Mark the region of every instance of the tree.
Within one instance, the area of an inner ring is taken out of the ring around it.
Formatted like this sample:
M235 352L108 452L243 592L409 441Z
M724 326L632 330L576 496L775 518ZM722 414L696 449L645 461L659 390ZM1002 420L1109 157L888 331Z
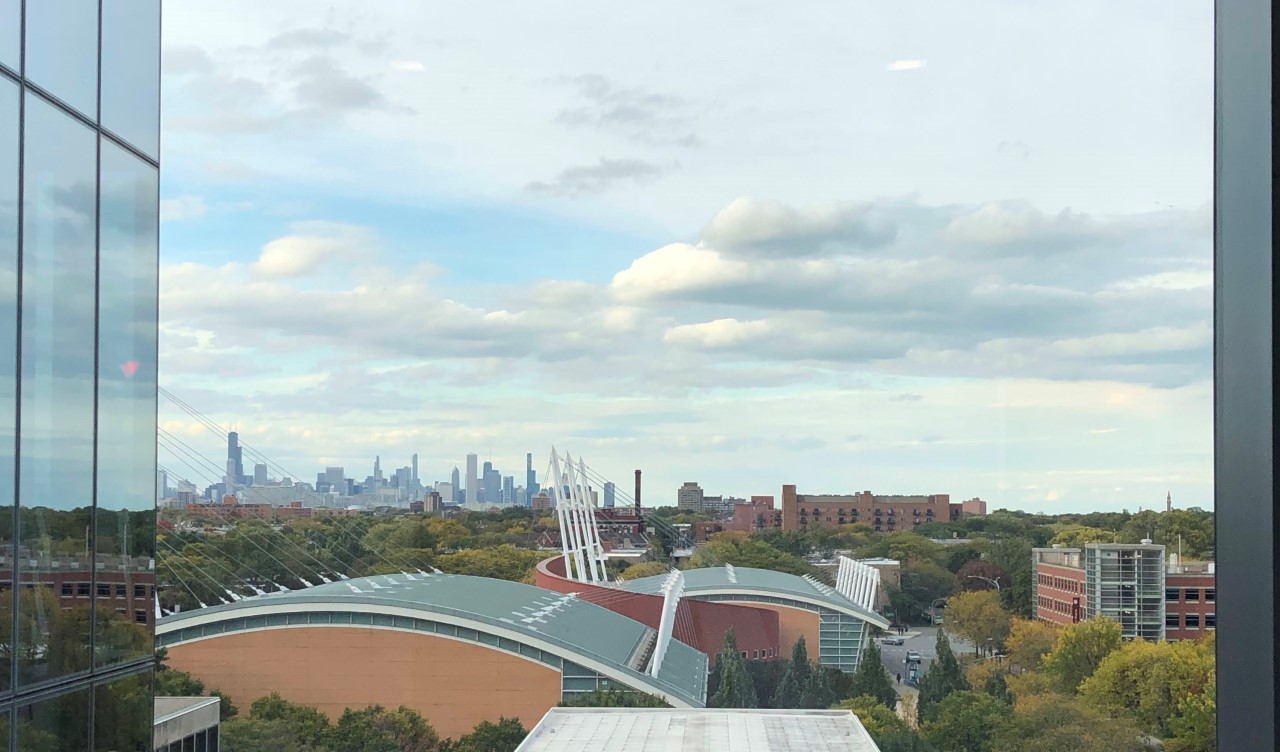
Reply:
M833 705L832 708L852 711L873 738L878 739L888 733L908 729L905 723L893 709L887 707L879 698L869 695L859 695Z
M1005 672L1001 670L997 670L989 673L981 686L983 692L1001 702L1008 704L1012 704L1012 696L1009 690Z
M475 550L465 550L439 555L436 559L436 566L447 573L468 575L509 580L519 582L530 578L537 563L553 554L549 553L517 548L509 543L492 547Z
M252 702L249 708L249 717L262 721L282 721L288 723L294 736L304 745L318 748L324 746L327 736L332 729L327 715L310 706L290 703L277 693L273 692Z
M936 748L923 739L916 731L907 729L890 732L879 738L875 739L880 752L936 752Z
M1033 541L1020 537L1011 537L990 543L986 552L986 560L1008 572L1010 581L1009 586L1002 589L1000 594L1003 606L1014 615L1030 618L1034 615L1033 591L1034 583L1031 561ZM1035 545L1044 545L1038 541Z
M933 745L949 752L990 752L994 727L1013 712L1010 706L982 692L958 691L950 694L935 707L933 720L923 723L922 736Z
M1008 636L1010 627L1010 618L1001 606L998 597L994 591L985 590L962 593L954 596L948 600L946 612L946 629L963 637L975 644L975 653L989 641L999 644Z
M1140 740L1137 728L1125 719L1108 718L1097 711L1082 706L1074 697L1055 693L1048 693L1024 698L1020 696L1014 713L995 727L989 752L1146 752L1146 745Z
M1057 526L1057 532L1049 543L1071 548L1080 548L1089 543L1115 543L1116 533L1112 531L1075 524L1067 525Z
M1105 657L1091 676L1078 686L1082 701L1112 716L1129 715L1144 732L1160 737L1172 736L1172 722L1179 710L1181 701L1203 693L1214 674L1214 654L1202 644L1187 642L1147 642L1138 640L1126 643Z
M939 629L937 633L936 646L936 657L920 680L919 687L918 714L921 722L933 719L937 705L950 694L957 691L969 690L970 686L950 646L945 630Z
M736 567L744 567L766 569L798 575L821 575L816 569L799 557L780 550L762 540L740 532L724 532L713 535L707 543L699 547L688 563L689 569L730 564Z
M986 560L974 559L963 564L957 571L957 576L961 588L965 590L993 590L997 588L989 581L994 581L999 583L1000 588L1008 588L1011 584L1010 576L1003 568Z
M440 752L513 752L523 741L528 733L517 718L500 717L497 723L483 721L476 726L472 732L442 746Z
M155 692L156 696L217 696L220 700L220 720L225 721L236 716L239 710L228 696L216 689L207 690L204 683L190 674L171 668L166 663L168 651L161 647L156 653Z
M662 708L671 707L669 703L657 696L635 691L627 691L611 689L602 689L575 695L571 700L562 701L559 706L566 707L617 707Z
M403 706L393 711L375 704L362 710L345 709L329 735L331 748L345 752L439 752L441 745L440 736L417 712Z
M622 577L628 580L634 580L646 577L660 575L665 575L669 569L667 562L657 561L649 561L632 565L622 571Z
M868 641L858 665L854 672L849 690L852 696L869 696L875 698L890 710L896 707L898 697L893 684L883 664L879 645L874 641Z
M799 707L811 709L828 708L836 699L835 694L832 692L828 678L828 672L819 666L812 666L808 673L808 677Z
M221 748L233 752L327 752L327 747L308 745L298 738L293 727L287 720L279 719L269 720L251 717L232 718L220 724L219 732Z
M802 635L793 646L791 659L788 664L775 692L771 703L774 708L801 708L805 690L808 685L810 667L804 638Z
M1164 746L1167 752L1216 752L1216 676L1211 672L1202 692L1184 697L1179 700L1176 714L1170 720L1170 729L1173 737L1164 740Z
M1044 657L1042 665L1045 672L1056 680L1060 690L1071 693L1076 692L1080 685L1093 674L1105 658L1120 647L1122 641L1120 623L1096 615L1089 620L1071 625L1061 631L1054 649Z
M713 707L728 708L749 708L756 707L757 701L755 687L746 669L745 662L737 648L734 630L730 629L726 633L723 646L717 657L716 664L716 671L718 675L718 686L709 704Z
M1012 620L1008 636L1005 640L1005 651L1010 663L1023 669L1032 670L1039 668L1045 655L1052 651L1057 643L1059 628L1041 621L1017 618Z

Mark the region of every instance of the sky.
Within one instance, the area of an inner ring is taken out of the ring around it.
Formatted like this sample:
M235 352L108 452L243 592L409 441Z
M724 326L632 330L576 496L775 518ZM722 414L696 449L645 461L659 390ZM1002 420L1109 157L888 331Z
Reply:
M780 494L783 483L806 493L950 494L1008 508L1050 512L1160 508L1169 492L1177 506L1212 507L1212 2L1199 0L1151 6L1100 2L835 3L653 2L643 4L230 1L166 3L163 58L160 383L304 481L331 464L359 478L419 456L423 480L444 480L473 451L522 483L526 451L541 476L554 445L629 490L634 469L644 470L646 504L674 504L680 483L697 480L710 495ZM162 399L160 425L220 463L226 450L194 421ZM198 476L161 449L160 464L203 485L216 479Z

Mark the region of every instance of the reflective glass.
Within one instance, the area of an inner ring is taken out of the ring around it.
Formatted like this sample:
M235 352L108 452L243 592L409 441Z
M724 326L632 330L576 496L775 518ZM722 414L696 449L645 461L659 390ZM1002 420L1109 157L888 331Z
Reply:
M21 0L0 0L0 62L16 70L20 64Z
M17 714L18 750L39 750L43 752L69 752L88 749L90 714L90 692L86 689L69 693L36 703L18 707Z
M42 87L91 118L97 117L98 0L40 0L26 3L26 25L25 74L28 80Z
M158 158L159 140L159 95L160 23L159 0L105 0L102 7L102 41L101 122L103 127L123 138L148 155Z
M135 613L153 614L149 594L154 581L155 460L158 171L104 138L101 145L99 239L100 262L96 553L99 586L110 584L109 595L97 597L95 623L99 631L95 644L97 663L109 663L147 655L152 651L149 624L136 622Z
M61 598L55 587L65 578L87 583L92 576L88 547L91 522L95 289L95 137L93 132L29 93L26 105L24 183L20 420L19 567L21 630L18 641L19 682L35 682L88 668L89 597Z
M0 582L12 582L13 563L14 497L13 454L15 437L14 428L14 409L16 393L16 331L18 175L18 123L19 113L18 86L0 78ZM12 653L9 649L14 591L6 587L0 595L0 692L10 688L10 661Z
M152 686L152 674L147 672L96 686L94 701L94 749L106 752L128 752L149 750L152 739L152 719L153 709Z

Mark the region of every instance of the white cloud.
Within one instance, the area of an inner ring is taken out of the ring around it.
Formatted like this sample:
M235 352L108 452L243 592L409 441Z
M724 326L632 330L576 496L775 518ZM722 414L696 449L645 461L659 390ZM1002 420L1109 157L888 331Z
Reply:
M205 203L203 198L199 196L186 195L168 199L161 199L160 204L160 222L179 221L203 217L207 212L208 208Z
M422 62L411 60L404 60L402 61L393 61L390 65L394 70L405 72L424 72L427 68Z
M703 323L683 325L669 328L664 335L664 341L678 346L712 349L742 345L755 340L769 332L770 326L768 320L741 321L731 318L725 318Z
M922 59L906 59L894 61L886 66L886 70L892 72L913 70L917 70L923 68L927 65L927 61Z
M264 277L286 278L303 276L314 272L327 262L349 262L366 255L372 251L373 236L367 229L350 225L326 222L302 222L294 224L292 234L271 241L264 245L258 259L250 267L254 274Z

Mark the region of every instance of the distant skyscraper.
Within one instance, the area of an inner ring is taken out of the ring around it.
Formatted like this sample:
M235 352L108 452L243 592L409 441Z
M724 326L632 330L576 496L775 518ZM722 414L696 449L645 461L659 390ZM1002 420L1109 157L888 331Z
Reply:
M166 470L157 470L157 497L163 499L168 497L168 476Z
M702 511L704 491L696 482L686 482L678 491L678 508L682 510L687 510L697 512Z
M374 489L375 491L384 485L383 481L384 479L380 464L380 456L375 456L375 460L373 478Z
M266 464L255 464L254 469L254 485L263 486L268 483L268 468Z
M411 479L412 483L416 491L419 481L419 471L418 454L414 453L412 456L411 467L412 468Z
M232 482L239 483L244 476L244 472L242 458L242 449L239 444L238 435L237 431L230 431L228 435L228 474L232 475Z
M533 468L533 453L527 453L526 460L525 506L531 506L532 502L532 497L538 493L539 489L536 480L536 472Z
M502 498L502 477L499 471L493 468L491 463L486 463L487 467L483 479L483 501L490 504L500 502Z
M464 501L460 496L462 491L460 470L455 465L451 474L451 484L452 496L446 497L449 501L455 502Z
M614 482L605 482L603 485L603 507L607 508L611 508L615 506L615 500L616 488Z
M514 476L503 476L502 481L502 502L505 504L513 504L516 502L514 480Z
M344 468L339 466L331 466L326 468L324 476L331 490L338 492L341 495L349 495L348 488L344 474Z
M480 481L478 473L478 455L469 453L466 457L466 473L465 502L468 504L474 504L479 502L480 494Z

